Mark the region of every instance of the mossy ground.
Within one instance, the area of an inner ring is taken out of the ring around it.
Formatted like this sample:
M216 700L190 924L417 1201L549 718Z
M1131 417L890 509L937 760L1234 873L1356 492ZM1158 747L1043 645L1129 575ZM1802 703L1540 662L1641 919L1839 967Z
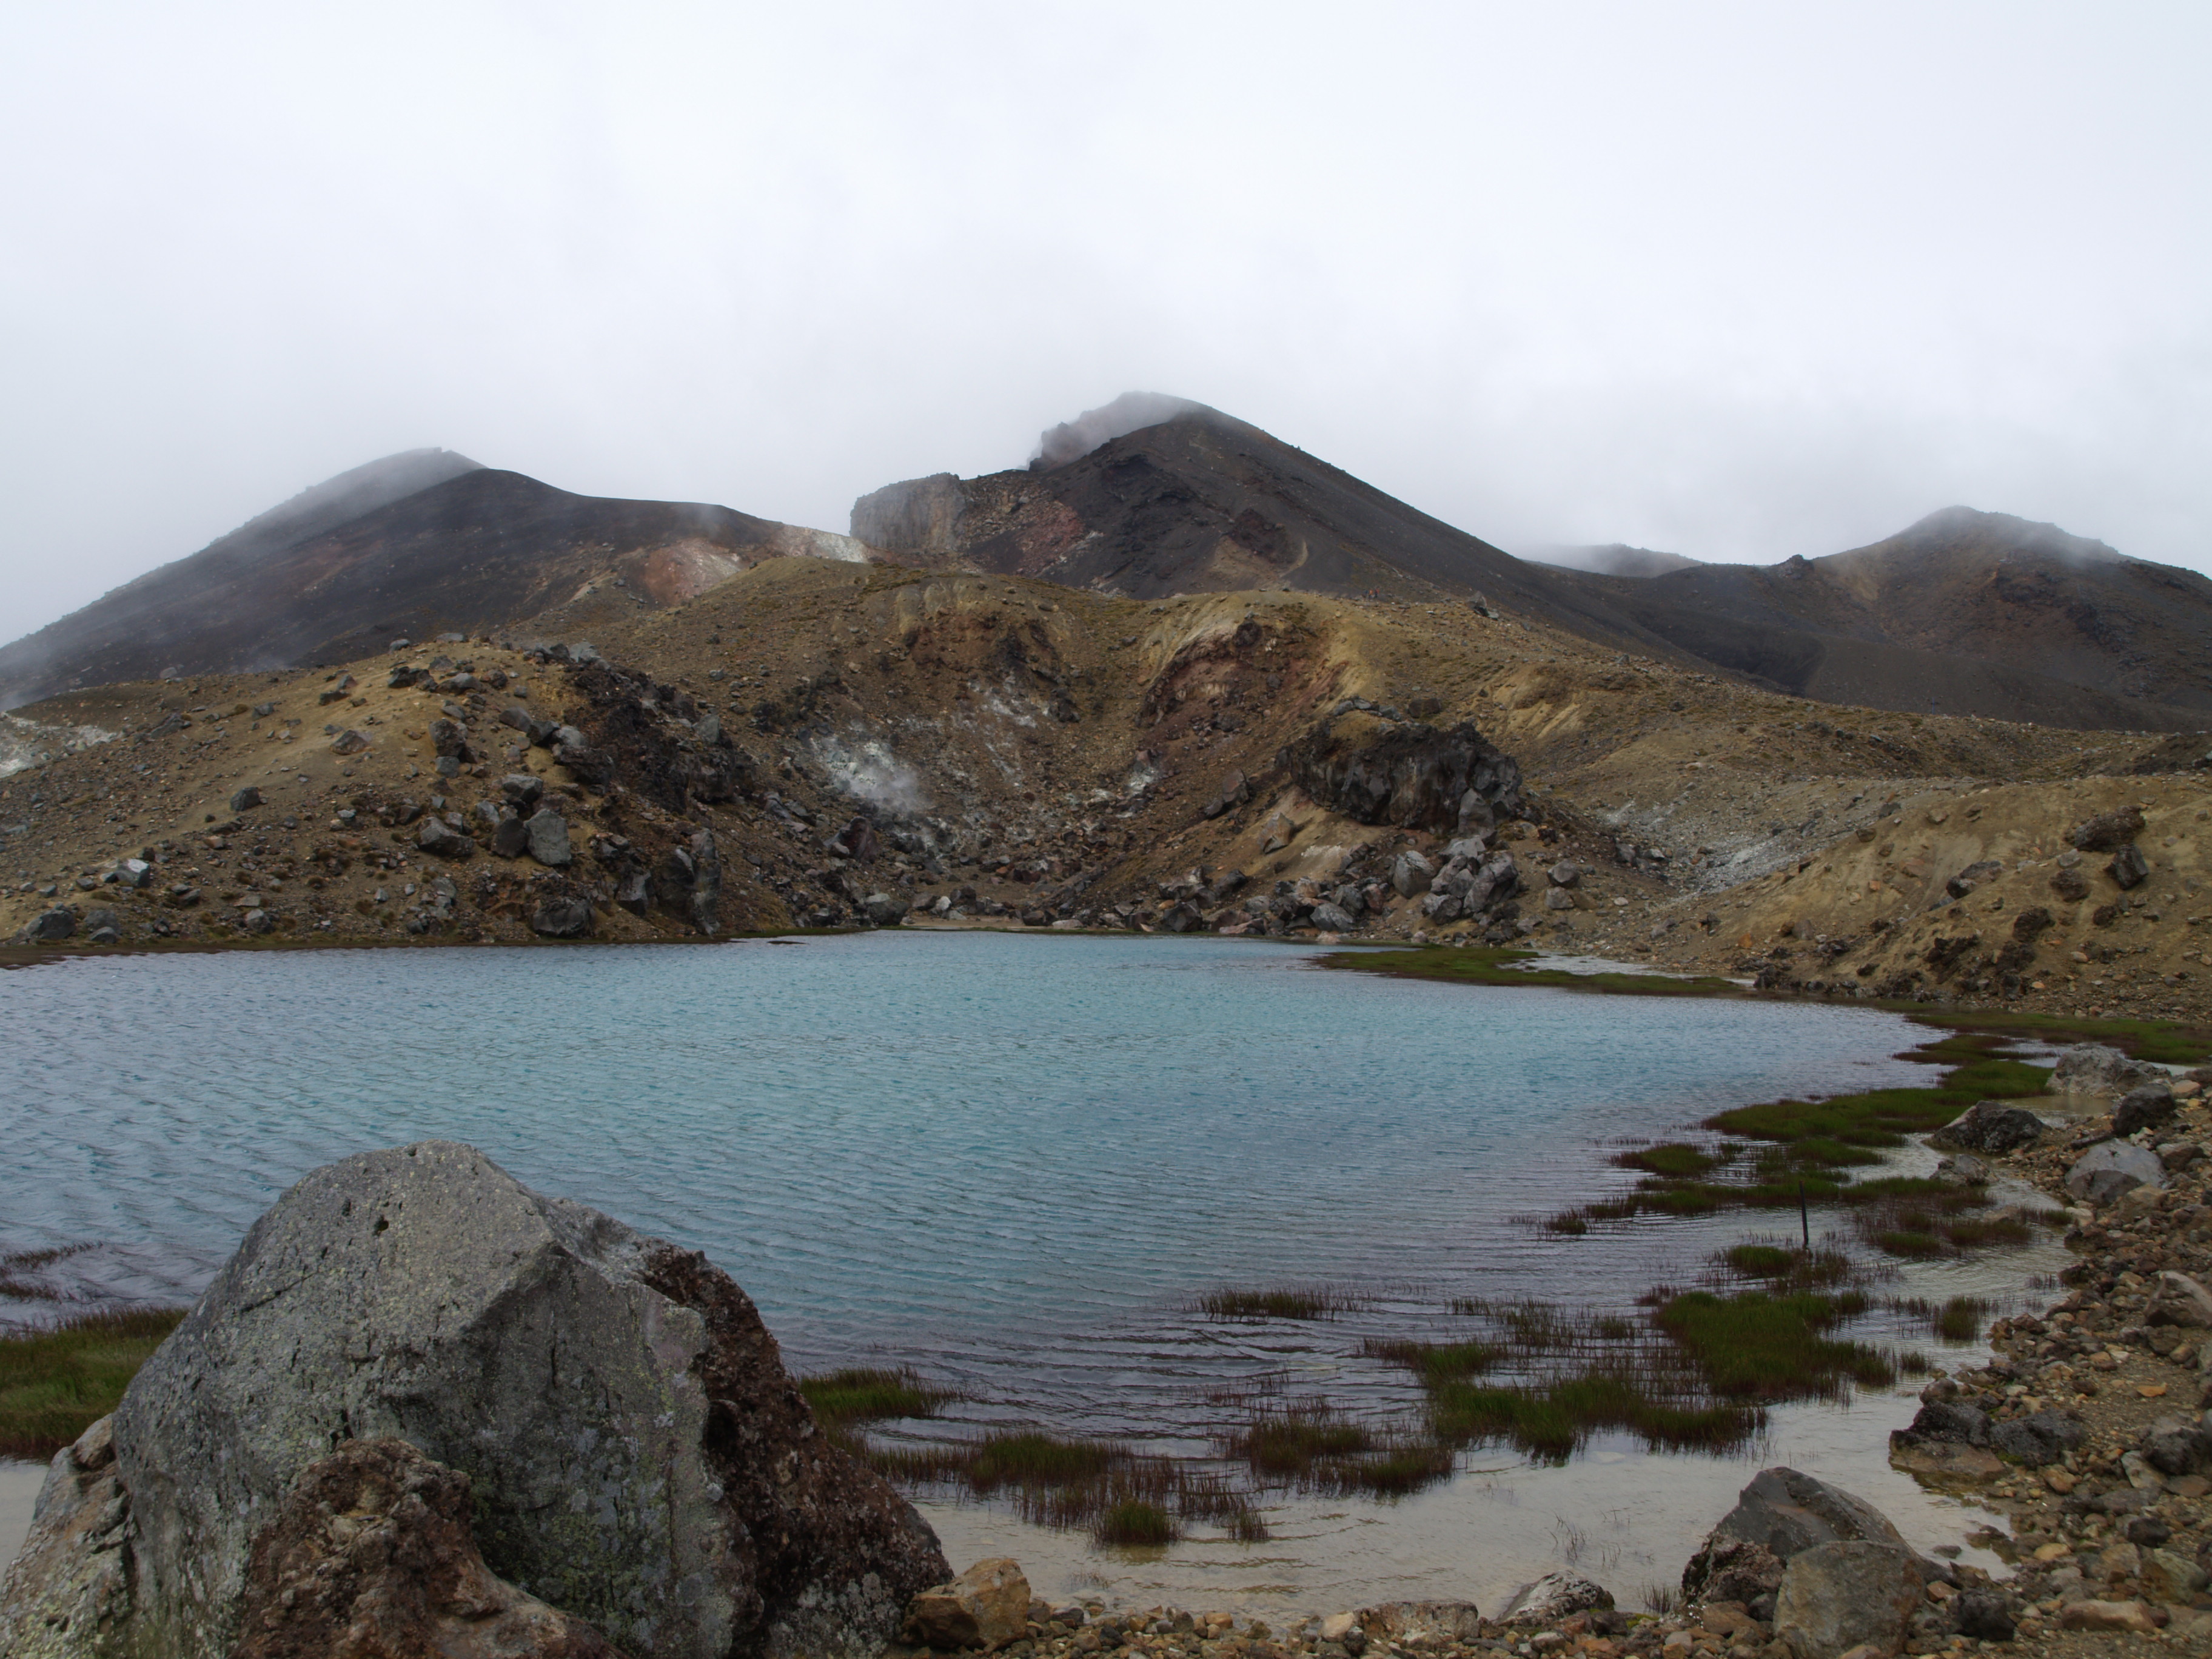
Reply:
M0 1456L42 1460L76 1439L92 1422L114 1410L133 1375L184 1317L179 1310L85 1315L0 1340Z

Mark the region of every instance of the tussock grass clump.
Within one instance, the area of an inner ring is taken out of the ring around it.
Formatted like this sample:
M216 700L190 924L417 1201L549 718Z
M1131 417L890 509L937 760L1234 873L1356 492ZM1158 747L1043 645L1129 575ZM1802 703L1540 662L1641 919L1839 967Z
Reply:
M1359 1350L1364 1356L1407 1366L1425 1382L1462 1380L1489 1371L1500 1363L1504 1355L1496 1346L1477 1340L1438 1344L1411 1340L1367 1339Z
M1610 1161L1615 1165L1668 1178L1686 1179L1701 1176L1721 1165L1723 1158L1686 1143L1665 1143L1616 1154Z
M1432 1392L1431 1422L1439 1438L1452 1444L1503 1440L1539 1462L1562 1462L1586 1443L1592 1432L1613 1427L1635 1432L1654 1449L1715 1450L1741 1445L1764 1425L1763 1412L1732 1403L1685 1401L1656 1370L1643 1375L1625 1367L1589 1370L1578 1376L1524 1385L1447 1383Z
M0 1254L0 1296L23 1301L55 1301L59 1299L52 1287L18 1276L90 1249L90 1244L80 1244Z
M800 1380L799 1388L825 1431L834 1433L860 1423L933 1416L939 1407L957 1397L953 1393L928 1385L911 1369L848 1368Z
M1792 1275L1801 1252L1774 1246L1747 1243L1732 1247L1723 1252L1722 1259L1730 1270L1743 1276L1761 1279L1778 1279Z
M181 1309L83 1314L0 1338L0 1456L44 1460L82 1434L94 1421L114 1410L133 1376L185 1316Z
M1923 1322L1932 1335L1948 1343L1972 1342L1979 1335L1984 1317L1996 1310L1996 1303L1969 1295L1958 1295L1939 1304L1923 1298L1893 1299L1888 1305L1892 1311Z
M1872 1387L1894 1381L1893 1366L1881 1352L1863 1344L1833 1339L1825 1333L1866 1306L1864 1296L1832 1297L1811 1293L1779 1294L1755 1291L1725 1297L1705 1291L1687 1291L1668 1299L1656 1314L1657 1322L1698 1366L1712 1391L1724 1398L1773 1401L1807 1397L1832 1398L1853 1381Z
M1323 1401L1297 1402L1260 1415L1227 1442L1227 1454L1245 1462L1263 1483L1340 1494L1360 1492L1378 1496L1401 1496L1449 1475L1454 1463L1449 1448L1430 1440L1376 1432L1344 1417Z
M1349 1291L1331 1286L1286 1286L1281 1287L1226 1289L1206 1294L1200 1300L1200 1308L1210 1316L1226 1319L1273 1319L1312 1321L1333 1318L1343 1313L1357 1311L1362 1300Z
M1127 1547L1163 1547L1176 1541L1182 1534L1175 1517L1158 1505L1139 1498L1127 1498L1117 1502L1098 1516L1091 1530L1099 1544Z

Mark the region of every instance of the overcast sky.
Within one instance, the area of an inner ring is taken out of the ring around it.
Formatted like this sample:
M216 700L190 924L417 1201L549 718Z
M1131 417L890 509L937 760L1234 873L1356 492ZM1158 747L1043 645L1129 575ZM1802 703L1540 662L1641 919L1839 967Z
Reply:
M436 444L585 493L709 500L842 531L853 496L896 477L1022 465L1043 427L1136 387L1211 402L1504 546L1618 539L1712 559L1766 561L1863 544L1952 501L2048 519L2143 557L2212 568L2211 5L1985 4L1120 5L234 5L12 7L0 40L1 639L30 629L325 477L392 450Z

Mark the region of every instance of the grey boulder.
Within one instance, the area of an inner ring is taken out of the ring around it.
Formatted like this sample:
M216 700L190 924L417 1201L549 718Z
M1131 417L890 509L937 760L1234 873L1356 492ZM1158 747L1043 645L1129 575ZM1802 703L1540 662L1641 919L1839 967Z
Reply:
M229 800L229 811L234 814L261 806L264 803L262 793L257 787L247 786L234 793Z
M566 867L574 860L567 819L549 808L541 808L526 822L530 854L537 862L550 867Z
M1314 906L1311 915L1312 924L1318 929L1340 933L1352 931L1357 926L1355 920L1349 913L1333 902L1324 901Z
M2165 1181L2165 1165L2154 1152L2123 1140L2106 1140L2090 1148L2070 1167L2064 1182L2069 1195L2094 1205L2106 1204L2142 1186L2163 1187Z
M1684 1569L1682 1586L1686 1601L1749 1600L1778 1589L1784 1566L1799 1553L1822 1544L1866 1540L1903 1547L1903 1537L1880 1510L1860 1498L1786 1466L1764 1469L1741 1490L1736 1507L1720 1521Z
M1800 1659L1834 1659L1863 1644L1893 1653L1903 1648L1913 1615L1923 1606L1926 1581L1921 1563L1904 1544L1869 1540L1844 1540L1815 1545L1790 1557L1777 1595L1774 1633Z
M2142 1082L2163 1079L2167 1076L2160 1066L2132 1060L2120 1050L2106 1045L2083 1043L2069 1047L2060 1055L2050 1085L2054 1093L2115 1097Z
M434 856L450 860L466 860L476 851L476 842L456 830L436 816L428 816L423 819L416 837L416 844L421 850Z
M76 925L76 918L67 908L57 907L39 915L21 931L21 937L29 942L52 942L68 939L75 933Z
M2193 1277L2170 1269L2159 1272L2154 1291L2141 1318L2145 1326L2168 1325L2190 1328L2212 1328L2212 1292Z
M1400 854L1393 864L1390 877L1391 884L1401 897L1410 898L1427 890L1435 874L1435 867L1428 859L1417 851L1409 849Z
M586 937L592 932L593 913L589 900L574 896L550 899L532 913L530 926L536 933L547 938L568 939Z
M2169 1082L2162 1077L2130 1089L2117 1103L2112 1115L2112 1133L2117 1137L2129 1137L2145 1128L2160 1127L2174 1119L2179 1108Z
M874 1654L894 1635L910 1595L951 1576L933 1532L882 1480L824 1437L748 1297L707 1260L574 1202L531 1192L468 1146L435 1141L355 1156L307 1175L258 1220L185 1321L133 1380L113 1420L121 1500L131 1517L126 1651L222 1659L238 1640L250 1548L307 1468L347 1439L399 1438L471 1481L475 1541L489 1570L523 1593L594 1626L632 1656ZM6 1618L43 1617L46 1595L11 1578Z

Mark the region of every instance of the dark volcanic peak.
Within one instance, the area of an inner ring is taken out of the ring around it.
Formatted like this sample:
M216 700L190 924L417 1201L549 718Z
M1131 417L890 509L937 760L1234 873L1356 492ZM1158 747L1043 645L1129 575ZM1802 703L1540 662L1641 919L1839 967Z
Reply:
M309 492L189 557L162 567L0 652L0 706L12 706L75 686L347 659L383 648L393 639L506 628L607 585L644 606L678 604L761 559L796 552L857 557L838 538L822 537L716 506L588 497L432 451L371 465ZM443 472L427 487L392 496L407 481ZM333 516L362 500L376 504L349 518Z
M1554 568L1603 575L1642 579L1695 566L1702 562L1681 555L1616 543L1604 545L1548 545L1529 550L1521 556L1530 562Z
M2016 517L1951 507L1880 543L1814 560L1797 556L1772 566L1701 565L1643 580L1592 578L1640 626L1723 667L1812 698L1929 713L1972 714L2089 728L2185 729L2212 724L2212 582L2196 573L2124 557L2102 544Z
M210 544L205 553L225 552L250 557L256 552L291 544L319 533L463 474L481 470L481 464L455 453L433 447L405 451L356 467L304 490Z
M1225 418L1203 404L1162 393L1129 391L1101 407L1085 411L1073 421L1061 422L1041 434L1038 448L1030 464L1032 470L1043 470L1065 465L1115 438L1182 416Z
M2010 516L1948 507L1886 542L1828 557L1760 567L1711 565L1631 547L1577 550L1583 569L1520 560L1230 416L1194 405L1084 447L1099 433L1160 411L1133 396L1072 423L1030 469L963 480L947 473L885 487L854 504L853 535L913 561L966 566L1143 599L1206 591L1287 589L1423 603L1475 598L1566 628L1611 649L1717 668L1776 690L1823 701L2099 728L2175 730L2212 723L2212 584L2192 574L2125 559L2098 543Z

